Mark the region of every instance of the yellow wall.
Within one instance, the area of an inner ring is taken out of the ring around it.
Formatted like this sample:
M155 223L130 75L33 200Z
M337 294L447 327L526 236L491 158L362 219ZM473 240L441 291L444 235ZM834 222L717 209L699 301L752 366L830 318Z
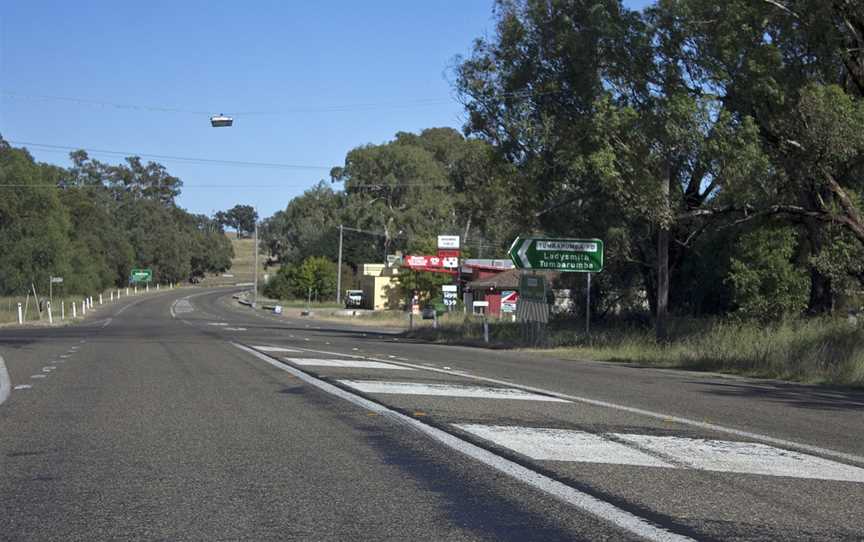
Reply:
M366 275L361 277L361 285L366 307L375 310L396 310L400 308L400 299L398 293L398 282L395 276L370 276Z

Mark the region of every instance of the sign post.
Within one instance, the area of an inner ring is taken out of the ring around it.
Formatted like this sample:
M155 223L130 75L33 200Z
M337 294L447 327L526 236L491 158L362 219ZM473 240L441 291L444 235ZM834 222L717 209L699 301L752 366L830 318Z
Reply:
M601 272L604 266L604 242L598 239L545 238L528 237L517 237L509 249L508 253L515 266L520 269L545 270L563 272L579 272L586 273L586 336L590 334L590 302L591 274ZM520 288L520 295L524 300L526 292Z

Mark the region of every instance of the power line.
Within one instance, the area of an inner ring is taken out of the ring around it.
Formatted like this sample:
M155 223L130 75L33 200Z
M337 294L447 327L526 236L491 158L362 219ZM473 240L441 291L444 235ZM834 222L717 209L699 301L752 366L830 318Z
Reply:
M189 157L144 153L85 148L41 143L16 141L8 141L16 145L52 151L63 151L68 152L72 151L83 150L89 154L100 154L114 156L129 157L133 156L195 164L208 165L221 165L239 167L256 167L274 169L301 170L324 170L328 171L332 168L328 166L305 165L278 163L243 161L214 159L195 157Z
M382 109L397 109L417 107L424 107L454 103L454 99L434 98L423 98L413 100L329 105L304 107L270 111L219 111L232 116L273 116L308 113L323 113L360 111ZM126 110L165 113L185 114L207 116L212 115L214 111L189 110L180 108L160 106L130 104L61 96L24 94L0 89L0 94L9 98L42 101L56 101L88 106L107 107Z
M300 114L332 113L425 107L458 103L459 99L435 97L399 101L339 104L319 106L310 106L267 111L239 111L233 112L220 110L220 113L232 116L276 116ZM114 108L123 110L207 116L212 115L215 111L194 110L165 106L142 105L64 96L29 94L0 89L0 95L14 99L41 101L55 101L88 106ZM491 94L487 97L500 99L511 98L527 98L560 93L563 90L537 91L527 89L516 91Z

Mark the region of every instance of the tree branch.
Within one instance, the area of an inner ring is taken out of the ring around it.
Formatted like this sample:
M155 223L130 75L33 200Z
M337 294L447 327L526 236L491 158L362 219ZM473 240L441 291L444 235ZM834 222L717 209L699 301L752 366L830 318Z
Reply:
M800 20L801 18L797 13L786 6L775 0L763 0L763 2L767 3L776 7L786 12L796 18Z

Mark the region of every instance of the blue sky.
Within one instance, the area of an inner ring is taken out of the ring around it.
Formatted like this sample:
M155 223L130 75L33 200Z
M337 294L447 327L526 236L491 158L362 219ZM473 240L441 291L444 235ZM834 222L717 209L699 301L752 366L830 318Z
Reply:
M463 110L453 99L451 66L456 55L468 55L474 38L493 33L492 0L383 1L253 2L171 1L125 2L10 0L0 11L0 135L11 141L159 155L311 166L301 170L185 163L174 159L157 159L186 183L179 204L194 212L207 214L241 203L258 206L260 216L269 216L318 180L327 178L330 166L341 165L347 151L361 144L385 142L398 131L415 131L434 126L462 127ZM68 165L67 150L29 147L37 160ZM210 129L208 114L236 112L233 128ZM171 112L44 99L39 96L67 97L101 103L177 109ZM99 160L117 162L121 157L93 152ZM624 4L641 9L648 0L631 0Z

